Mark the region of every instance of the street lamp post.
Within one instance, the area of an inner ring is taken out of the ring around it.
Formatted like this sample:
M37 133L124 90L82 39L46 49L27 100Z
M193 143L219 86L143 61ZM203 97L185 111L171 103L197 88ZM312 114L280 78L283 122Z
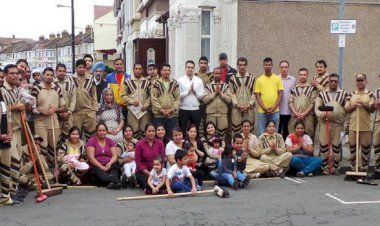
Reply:
M76 72L75 71L75 29L74 6L74 0L71 0L71 6L61 5L63 4L57 4L57 7L64 7L71 8L71 17L72 21L71 26L72 30L71 37L72 35L71 39L72 57L72 73Z

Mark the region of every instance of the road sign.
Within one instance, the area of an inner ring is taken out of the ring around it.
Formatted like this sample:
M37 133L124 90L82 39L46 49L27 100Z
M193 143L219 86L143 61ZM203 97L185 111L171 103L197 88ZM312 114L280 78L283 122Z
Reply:
M330 23L330 33L333 34L355 34L356 32L356 20L331 20Z

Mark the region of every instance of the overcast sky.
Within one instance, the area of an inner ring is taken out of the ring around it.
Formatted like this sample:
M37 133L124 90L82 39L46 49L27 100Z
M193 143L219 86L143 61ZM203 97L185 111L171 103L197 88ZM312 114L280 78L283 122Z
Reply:
M48 37L50 33L55 33L62 32L62 30L67 30L71 33L71 8L58 8L56 4L60 4L70 6L72 0L1 0L0 23L0 37L10 37L14 34L18 38L32 38L36 40L41 35ZM79 33L88 24L93 25L94 12L93 5L113 5L114 0L74 0L75 18L75 26L76 28L75 33Z

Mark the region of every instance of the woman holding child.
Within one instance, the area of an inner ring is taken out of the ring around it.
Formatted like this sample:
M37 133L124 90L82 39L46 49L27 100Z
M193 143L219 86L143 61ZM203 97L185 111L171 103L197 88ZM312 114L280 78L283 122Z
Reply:
M145 127L145 137L139 141L136 145L135 150L135 160L137 168L136 169L136 179L141 188L145 189L148 185L148 178L153 167L153 163L156 158L161 157L162 161L165 157L165 149L162 140L156 138L156 127L152 124L148 123Z

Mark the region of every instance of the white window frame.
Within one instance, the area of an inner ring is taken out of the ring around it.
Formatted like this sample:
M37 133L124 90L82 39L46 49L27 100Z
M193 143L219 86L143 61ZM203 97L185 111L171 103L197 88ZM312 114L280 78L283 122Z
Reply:
M202 53L202 38L209 38L210 40L210 56L205 56L208 58L209 66L210 68L210 62L213 62L214 57L213 54L214 43L213 45L214 37L214 27L213 12L212 8L201 8L201 10L199 18L199 35L200 33L199 40L199 55L200 57L203 56ZM206 12L204 11L210 12L210 34L208 35L202 35L202 12Z

